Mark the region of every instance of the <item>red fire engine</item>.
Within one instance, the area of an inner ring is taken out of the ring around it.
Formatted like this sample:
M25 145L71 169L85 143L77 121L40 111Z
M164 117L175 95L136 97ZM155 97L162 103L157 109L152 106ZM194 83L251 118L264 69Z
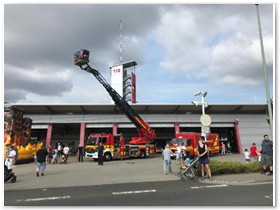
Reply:
M97 70L90 67L88 63L89 61L89 50L82 49L74 54L74 64L78 66L83 70L94 75L96 79L100 82L107 91L111 97L115 104L121 111L125 113L129 120L136 126L139 136L135 137L132 137L128 144L125 144L122 134L117 135L109 134L91 134L87 140L85 148L86 150L86 157L91 157L95 159L97 158L97 154L96 149L99 143L102 142L104 146L105 150L105 159L108 160L117 158L121 159L127 157L143 157L150 156L154 154L154 145L150 143L152 143L156 136L155 131L149 127L149 126L131 107L110 85Z
M85 157L89 158L98 159L98 156L96 150L98 146L98 145L101 141L104 147L104 160L121 159L133 157L138 157L142 158L149 157L153 156L155 152L154 145L152 144L125 144L125 141L122 134L118 134L116 135L104 133L105 134L98 133L94 134L90 134L87 139L86 146L85 145L86 150Z
M177 151L177 146L181 145L182 143L185 147L185 155L188 157L192 157L197 155L197 149L198 141L201 136L201 134L200 133L188 132L182 132L177 134L176 134L175 138L170 141L170 149L171 149L173 153L172 153L171 157L176 157ZM218 134L214 133L210 133L207 138L206 141L208 146L208 150L210 154L219 153L219 139Z

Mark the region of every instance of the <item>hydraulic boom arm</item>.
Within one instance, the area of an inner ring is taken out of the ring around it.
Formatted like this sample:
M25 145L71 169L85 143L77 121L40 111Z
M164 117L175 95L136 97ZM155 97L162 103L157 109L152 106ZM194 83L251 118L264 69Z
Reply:
M96 79L100 82L107 91L111 97L115 104L121 111L125 113L128 118L136 127L139 134L139 137L133 137L129 144L143 144L150 143L154 140L156 135L154 130L149 127L149 126L131 107L110 85L105 79L97 70L90 67L88 63L89 61L89 51L85 50L80 50L74 54L74 61L75 65L78 65L81 69L86 71L94 75Z

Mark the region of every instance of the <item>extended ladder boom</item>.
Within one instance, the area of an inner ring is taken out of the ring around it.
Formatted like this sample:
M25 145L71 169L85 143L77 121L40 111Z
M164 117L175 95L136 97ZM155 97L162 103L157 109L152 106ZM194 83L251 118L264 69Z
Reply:
M129 142L132 144L138 144L151 143L155 138L155 131L149 127L149 126L131 107L110 85L100 73L95 69L91 68L88 64L89 51L85 50L81 50L74 54L74 61L76 65L80 66L81 69L86 71L94 75L96 79L100 82L107 91L115 103L117 107L119 107L122 112L124 112L129 119L136 127L138 131L139 135L139 137L133 137L131 141Z

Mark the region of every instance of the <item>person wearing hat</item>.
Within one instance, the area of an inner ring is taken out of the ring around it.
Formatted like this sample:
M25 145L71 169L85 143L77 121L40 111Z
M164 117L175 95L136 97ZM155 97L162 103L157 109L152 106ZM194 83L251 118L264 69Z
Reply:
M163 165L163 172L165 176L168 173L172 173L171 164L171 156L172 152L169 147L169 145L168 143L165 147L165 148L162 153Z

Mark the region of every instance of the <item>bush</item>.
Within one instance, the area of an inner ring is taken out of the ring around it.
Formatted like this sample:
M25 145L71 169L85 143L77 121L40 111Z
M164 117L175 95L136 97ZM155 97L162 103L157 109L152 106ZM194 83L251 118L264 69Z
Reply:
M248 164L239 162L233 162L227 161L223 162L215 160L211 160L210 163L211 173L212 175L227 174L246 173L260 172L262 167L261 168L261 164L258 162L252 162ZM200 174L200 168L196 170L197 175L198 174Z

